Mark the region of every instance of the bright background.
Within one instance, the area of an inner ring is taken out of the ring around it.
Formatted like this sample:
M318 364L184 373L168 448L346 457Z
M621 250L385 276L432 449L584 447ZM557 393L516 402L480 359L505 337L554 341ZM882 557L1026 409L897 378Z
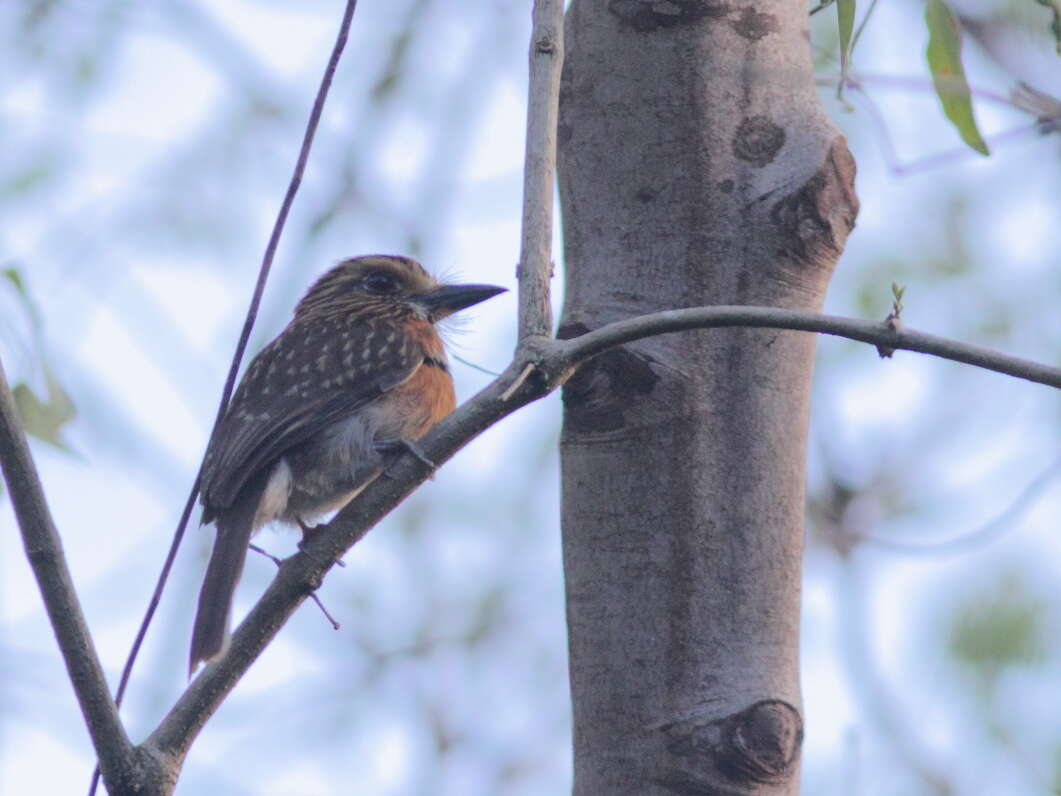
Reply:
M289 176L308 111L341 14L340 0L254 1L11 0L0 5L0 268L14 269L29 299L0 279L0 351L8 377L46 399L49 371L77 412L57 430L61 447L35 440L35 454L101 656L114 683L148 598L206 439L266 238ZM1061 789L1061 425L1056 391L908 353L880 361L871 347L829 339L820 342L813 417L803 649L807 731L803 768L806 794L1042 794ZM300 796L323 794L559 794L571 786L556 449L561 407L553 395L486 432L352 551L319 594L344 627L334 633L310 603L301 609L204 731L189 756L177 793ZM406 252L442 273L515 287L530 3L508 0L362 0L251 344L255 349L281 329L297 296L318 273L345 255ZM1061 146L1057 135L1008 134L987 160L964 149L924 83L922 10L913 2L880 6L854 56L868 99L849 92L854 112L822 93L858 158L861 214L832 286L827 312L883 319L894 280L906 286L906 324L1055 364L1061 359ZM94 758L7 507L0 522L0 793L84 793ZM192 527L141 659L124 711L136 739L151 729L181 690L193 605L213 533ZM1061 61L1052 50L1045 8L983 2L960 7L981 22L981 42L965 46L973 87L1005 96L1018 78L1061 95ZM511 292L474 309L451 337L455 354L488 369L503 367L514 345L515 296ZM1031 127L1033 117L983 97L976 109L985 136ZM822 78L835 77L835 11L815 16L812 39ZM271 562L251 556L237 609L248 607L274 574ZM456 362L457 393L465 399L489 378ZM295 537L267 532L258 539L279 555L290 553Z

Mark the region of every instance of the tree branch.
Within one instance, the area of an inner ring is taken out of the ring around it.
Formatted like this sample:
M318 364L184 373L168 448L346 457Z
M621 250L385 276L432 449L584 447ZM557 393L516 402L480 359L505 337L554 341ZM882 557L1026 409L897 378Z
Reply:
M285 560L270 586L233 633L228 648L220 658L203 668L145 744L156 753L182 758L201 728L299 605L318 587L327 571L381 519L433 474L416 456L403 456L387 469L389 476L376 479L329 523L317 530L299 552ZM531 360L520 357L513 361L499 377L434 428L418 444L430 460L440 466L484 430L507 415L558 387L568 375L565 371L547 380L541 377L543 361L536 361L539 369L512 398L503 401L502 394Z
M270 235L241 333L232 360L214 422L215 427L227 408L263 295L265 286L286 220L301 182L315 134L335 71L346 43L353 14L356 7L356 0L349 0L340 27L334 46L316 95L292 176ZM167 555L154 593L123 670L116 699L120 705L134 663L148 627L157 608L198 494L199 480L198 474L185 504L171 547Z
M548 337L553 333L550 291L552 268L553 200L554 196L559 85L563 58L563 0L536 0L534 4L530 54L530 74L524 176L522 229L520 260L517 272L519 287L519 341L535 336Z
M535 362L526 356L529 338L549 338L552 330L550 291L557 114L560 75L563 59L563 0L535 0L529 61L530 71L519 282L519 338L523 353L499 378L429 435L429 441L446 440L429 448L432 461L441 464L475 436L501 418L560 385L559 379L550 385L540 377L534 380L536 388L525 391L523 400L511 400L511 393L522 387ZM302 601L317 587L327 570L376 523L430 475L421 465L404 462L406 469L395 471L395 477L377 481L323 531L315 535L304 551L287 560L264 595L233 634L227 654L201 672L145 744L155 750L180 757L229 692Z
M1004 354L988 348L904 328L893 330L880 323L777 308L745 306L714 306L664 311L615 322L576 338L556 343L572 366L615 346L656 335L684 330L735 327L771 328L822 333L877 345L929 354L1061 389L1061 369L1032 361Z
M868 343L927 353L1060 388L1061 370L964 343L911 330L893 331L881 324L804 312L761 307L727 306L665 311L613 323L577 338L562 340L537 339L523 342L519 353L500 376L444 420L419 442L428 459L440 466L484 430L524 406L558 389L581 363L609 349L634 340L683 330L741 326L819 332ZM145 744L161 753L181 757L203 725L304 599L318 587L327 571L366 533L433 473L414 456L405 455L388 470L390 477L378 479L312 537L304 549L285 561L272 584L233 634L228 650L220 659L204 668ZM531 376L524 376L527 365L534 365Z
M845 527L839 530L846 537L845 544L853 545L862 543L869 544L889 552L924 555L944 555L968 552L975 547L996 540L1015 525L1022 515L1033 506L1042 493L1061 472L1061 458L1057 458L1025 486L1023 490L994 517L970 531L966 531L939 539L916 541L871 531L856 530Z
M530 58L530 103L528 111L523 224L519 276L519 351L505 372L441 423L420 443L430 460L442 464L485 429L525 405L559 388L581 363L613 347L655 335L685 330L741 326L819 332L893 348L919 351L1061 388L1061 370L960 342L908 330L893 330L881 324L767 307L719 306L665 311L613 323L574 339L549 340L552 325L549 293L558 84L563 57L562 1L536 0ZM0 369L0 458L15 504L27 550L108 782L126 782L139 760L174 760L173 772L208 719L304 599L313 592L336 561L432 473L415 457L405 456L389 471L391 477L378 479L282 566L268 589L234 633L226 654L202 670L143 746L132 747L122 727L74 594L59 542L14 413L14 405ZM248 319L251 323L304 162L356 1L348 0L342 27L311 116L296 169L267 248ZM226 391L230 392L250 325L246 325Z
M89 731L93 745L110 782L122 783L138 756L122 725L76 593L57 530L54 526L17 412L13 397L0 362L0 460L20 530L26 554L39 588L70 679Z

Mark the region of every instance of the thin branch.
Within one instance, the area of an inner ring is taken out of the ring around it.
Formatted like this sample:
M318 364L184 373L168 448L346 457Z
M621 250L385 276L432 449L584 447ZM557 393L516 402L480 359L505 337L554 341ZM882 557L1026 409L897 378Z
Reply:
M39 588L55 635L96 752L112 783L123 782L135 759L135 751L122 725L76 593L57 530L54 525L3 368L0 362L0 461L18 522L26 554Z
M865 84L904 91L934 92L934 85L930 77L862 72L848 74L846 81L848 87L864 89ZM1020 110L1026 110L1010 96L974 86L969 88L973 97ZM828 85L834 85L839 78L830 76L822 80Z
M214 422L215 427L223 416L234 389L235 381L251 334L280 237L303 175L323 107L341 54L345 46L356 0L349 0L341 27L314 103L293 174L269 239L250 304L225 383L222 396ZM117 700L120 705L134 663L147 630L157 608L198 494L200 484L198 474L187 500L155 590L124 669L117 693Z
M973 530L942 539L921 541L906 540L873 532L855 531L846 531L847 535L862 543L867 543L890 552L933 555L965 552L976 546L992 541L1011 527L1035 502L1048 485L1061 473L1061 458L1057 458L1040 473L997 515L987 522Z
M337 631L341 629L341 625L331 614L315 592L309 595L323 615L332 627L332 629ZM271 561L278 568L282 567L283 562L280 558L270 553L261 547L253 543L249 545L249 549L261 555ZM340 560L335 563L341 567L344 563Z
M816 78L816 83L821 86L833 86L840 82L859 97L868 112L872 126L882 148L885 162L892 173L902 176L938 168L977 156L968 146L959 146L903 162L895 149L887 123L877 104L867 89L867 85L875 85L885 88L933 91L932 79L926 78L865 73L842 75ZM1048 114L1044 117L1038 117L1035 122L984 136L992 149L1026 138L1050 132L1056 125L1055 119ZM1036 116L1035 110L1029 107L1018 92L1008 96L987 90L971 87L972 95L978 99L1004 105Z
M571 366L612 347L659 334L686 330L731 327L770 328L814 332L843 337L862 342L929 354L1061 389L1061 369L1001 353L991 349L905 328L893 330L879 323L777 308L744 306L714 306L664 311L616 322L576 338L556 342Z
M553 199L554 195L559 84L563 59L563 0L535 0L529 60L530 64L529 91L524 176L522 230L520 260L517 272L519 287L519 341L530 337L549 337L552 332L550 281L552 272Z
M282 232L302 179L319 122L339 61L346 44L357 0L348 0L333 49L321 80L306 127L293 173L269 238L245 320L231 363L214 423L215 427L223 416L233 392L240 365L247 347ZM152 596L123 669L115 702L120 706L142 644L159 604L198 495L201 477L197 474L187 499ZM99 768L93 774L88 796L97 791Z

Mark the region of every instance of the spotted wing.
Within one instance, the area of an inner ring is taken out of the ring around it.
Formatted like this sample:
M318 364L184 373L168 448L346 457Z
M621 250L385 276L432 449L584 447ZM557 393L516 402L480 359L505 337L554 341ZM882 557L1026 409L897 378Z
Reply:
M201 479L205 521L209 521L217 511L230 507L247 481L264 468L271 468L285 453L410 378L423 361L423 351L392 321L365 321L352 316L338 322L324 319L296 319L253 360L233 397L228 410L212 436L204 461Z

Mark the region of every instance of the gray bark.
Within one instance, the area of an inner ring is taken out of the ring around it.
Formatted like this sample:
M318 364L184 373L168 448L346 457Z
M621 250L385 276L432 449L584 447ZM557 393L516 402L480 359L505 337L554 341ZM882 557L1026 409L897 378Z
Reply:
M576 795L797 793L803 721L798 678L798 645L806 435L814 337L793 331L719 329L652 337L600 355L579 370L565 388L562 448L563 524L574 720L575 790ZM560 337L573 337L617 319L668 308L731 303L817 311L855 215L854 166L844 141L820 109L812 79L805 4L793 2L573 0L566 23L566 58L560 97L559 162L567 283Z

